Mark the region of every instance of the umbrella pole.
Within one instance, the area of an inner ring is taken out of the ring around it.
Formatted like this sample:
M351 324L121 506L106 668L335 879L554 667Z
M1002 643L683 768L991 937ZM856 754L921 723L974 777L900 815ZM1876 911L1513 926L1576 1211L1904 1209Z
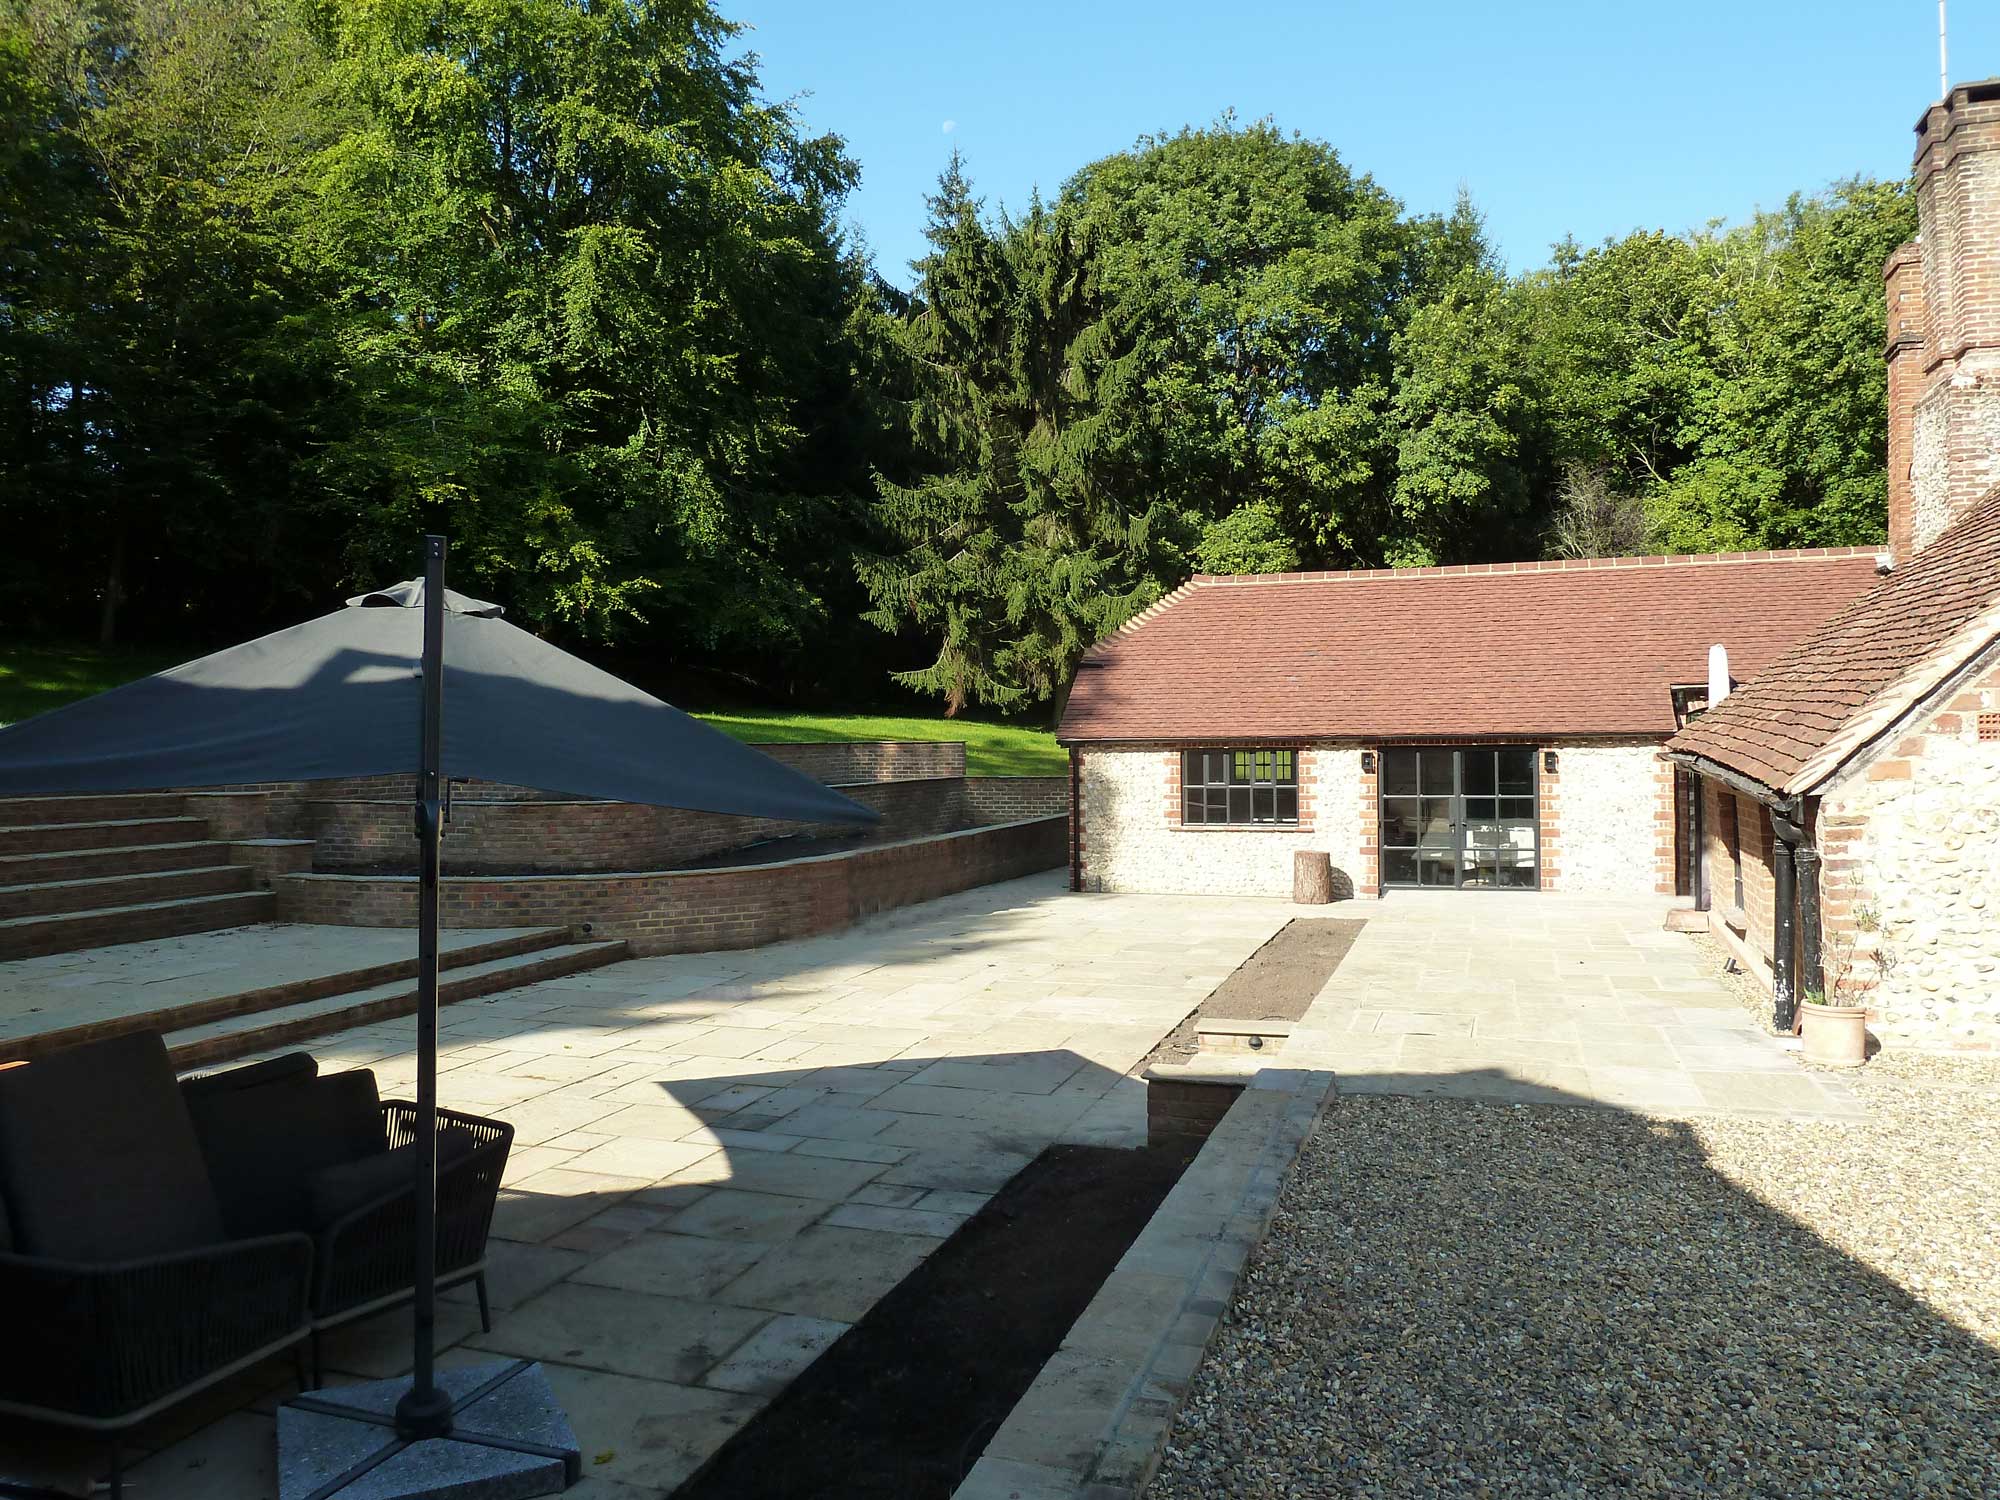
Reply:
M413 1384L396 1405L396 1431L407 1440L442 1437L451 1431L452 1402L434 1383L437 1156L438 943L441 824L440 796L445 537L429 534L425 539L425 563L421 764L415 828L420 847L418 997L417 1179L416 1183Z

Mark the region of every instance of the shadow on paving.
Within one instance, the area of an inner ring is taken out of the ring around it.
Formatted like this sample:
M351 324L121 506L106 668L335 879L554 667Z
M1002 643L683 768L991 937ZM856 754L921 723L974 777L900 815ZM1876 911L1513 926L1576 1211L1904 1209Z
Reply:
M2000 1352L1713 1166L1703 1136L1738 1131L1813 1172L1812 1136L1853 1126L1764 1119L1658 1120L1576 1099L1541 1105L1498 1102L1518 1081L1488 1069L1447 1076L1443 1099L1435 1075L1369 1075L1330 1106L1285 1190L1272 1230L1241 1280L1231 1315L1197 1375L1151 1495L1160 1500L1223 1494L1585 1496L1994 1496L2000 1487ZM1866 1180L1837 1184L1830 1194L1871 1192Z
M489 1258L494 1330L481 1333L469 1285L443 1293L439 1313L440 1365L514 1356L542 1360L585 1452L586 1473L618 1496L661 1495L679 1486L1051 1144L1142 1146L1143 1086L1065 1049L893 1058L851 1047L852 1061L801 1067L670 1054L613 1056L597 1074L589 1058L523 1053L519 1068L563 1073L560 1085L522 1073L521 1084L543 1090L512 1106L470 1096L446 1056L440 1103L516 1122L515 1159L564 1141L565 1162L509 1181L496 1208ZM276 1500L273 1409L298 1389L286 1355L172 1409L125 1440L128 1487L155 1500L216 1496ZM403 1307L327 1335L329 1384L407 1373L410 1312ZM0 1425L0 1458L32 1456L23 1472L76 1490L83 1468L103 1469L103 1447L43 1428ZM929 1438L954 1477L924 1493L948 1494L1020 1391L970 1405L961 1422L931 1420ZM446 1010L446 1046L501 1046L535 1033L533 1016L485 1015L476 1001ZM1096 1226L1062 1211L1049 1214L1035 1249L1051 1266ZM1031 1273L989 1308L994 1319L1031 1315L1038 1288ZM638 1023L616 1003L598 1009L611 1027ZM358 1033L324 1044L336 1068ZM1016 1382L1024 1389L1068 1322ZM961 1347L976 1358L977 1326L960 1327ZM484 1078L517 1076L484 1058Z

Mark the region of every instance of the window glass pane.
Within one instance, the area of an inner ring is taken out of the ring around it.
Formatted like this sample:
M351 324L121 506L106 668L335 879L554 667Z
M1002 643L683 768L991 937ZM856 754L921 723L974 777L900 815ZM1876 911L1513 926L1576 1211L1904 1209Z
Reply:
M1206 822L1223 822L1227 820L1227 790L1220 786L1208 788L1205 793L1207 808Z
M1500 792L1504 794L1533 794L1535 787L1534 764L1535 750L1531 747L1508 747L1498 751Z
M1235 751L1233 758L1232 780L1245 783L1253 779L1253 770L1254 756L1252 751Z
M1184 800L1183 819L1185 823L1197 824L1204 821L1204 802L1203 795L1199 789L1185 791Z
M1508 819L1533 820L1536 814L1536 804L1534 796L1527 797L1508 797L1501 799L1500 808L1501 816Z
M1418 793L1418 752L1406 749L1393 749L1382 752L1382 768L1381 791L1383 795L1412 795Z
M1274 788L1267 786L1258 786L1253 793L1253 816L1257 822L1273 822L1276 817L1276 794Z
M1495 791L1495 756L1493 752L1484 750L1468 750L1463 753L1463 768L1464 782L1462 790L1469 795L1491 796Z
M1424 798L1421 803L1420 842L1427 847L1450 849L1455 841L1451 812L1452 802L1450 798Z
M1421 752L1421 763L1422 791L1426 794L1448 795L1456 790L1453 757L1453 752L1449 750Z
M1282 822L1296 822L1298 818L1298 792L1295 786L1279 786L1276 791L1276 811L1277 819Z
M1497 818L1498 812L1496 799L1491 797L1473 797L1469 796L1464 799L1464 815L1468 822L1482 821L1491 822Z
M1417 841L1420 805L1416 797L1383 798L1381 839L1384 846L1413 846Z
M1246 786L1231 786L1227 792L1227 818L1231 823L1251 822L1250 788Z
M1280 750L1275 753L1275 779L1282 783L1296 783L1296 772L1294 751L1289 750Z
M1197 786L1203 781L1203 756L1198 752L1184 752L1182 758L1182 781L1184 787Z
M1414 884L1417 878L1417 858L1415 852L1410 850L1385 850L1383 868L1385 881L1390 884Z
M1427 855L1420 855L1418 860L1419 884L1434 886L1452 886L1456 884L1456 865L1450 858Z
M1227 752L1210 752L1205 756L1206 764L1206 781L1212 784L1227 783L1229 758Z
M1273 753L1267 749L1255 752L1255 763L1254 776L1257 781L1270 781L1273 775Z

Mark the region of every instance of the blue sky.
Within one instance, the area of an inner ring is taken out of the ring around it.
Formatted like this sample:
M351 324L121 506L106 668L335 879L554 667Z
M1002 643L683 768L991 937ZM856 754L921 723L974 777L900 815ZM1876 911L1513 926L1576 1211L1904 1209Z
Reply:
M1672 0L1668 3L1426 0L1273 0L1253 4L1184 0L946 0L718 0L723 13L754 26L743 44L760 54L767 94L798 99L807 126L843 134L864 173L847 218L866 235L884 275L907 285L906 262L922 252L923 197L957 144L990 207L1023 205L1035 186L1050 194L1077 168L1150 132L1209 122L1227 108L1323 139L1415 211L1448 209L1460 184L1470 188L1507 263L1517 271L1545 264L1549 245L1567 232L1588 243L1643 227L1684 230L1717 218L1733 220L1848 174L1897 175L1908 169L1912 124L1938 90L1935 0ZM1953 81L2000 74L2000 0L1954 0L1950 20Z

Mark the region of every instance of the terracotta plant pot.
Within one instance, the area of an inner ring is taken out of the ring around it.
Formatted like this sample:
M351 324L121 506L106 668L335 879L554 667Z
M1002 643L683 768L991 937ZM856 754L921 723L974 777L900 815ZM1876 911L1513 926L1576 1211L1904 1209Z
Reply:
M1842 1006L1808 1003L1801 1007L1803 1052L1806 1059L1822 1066L1849 1067L1862 1065L1866 1060L1866 1008L1861 1006Z

